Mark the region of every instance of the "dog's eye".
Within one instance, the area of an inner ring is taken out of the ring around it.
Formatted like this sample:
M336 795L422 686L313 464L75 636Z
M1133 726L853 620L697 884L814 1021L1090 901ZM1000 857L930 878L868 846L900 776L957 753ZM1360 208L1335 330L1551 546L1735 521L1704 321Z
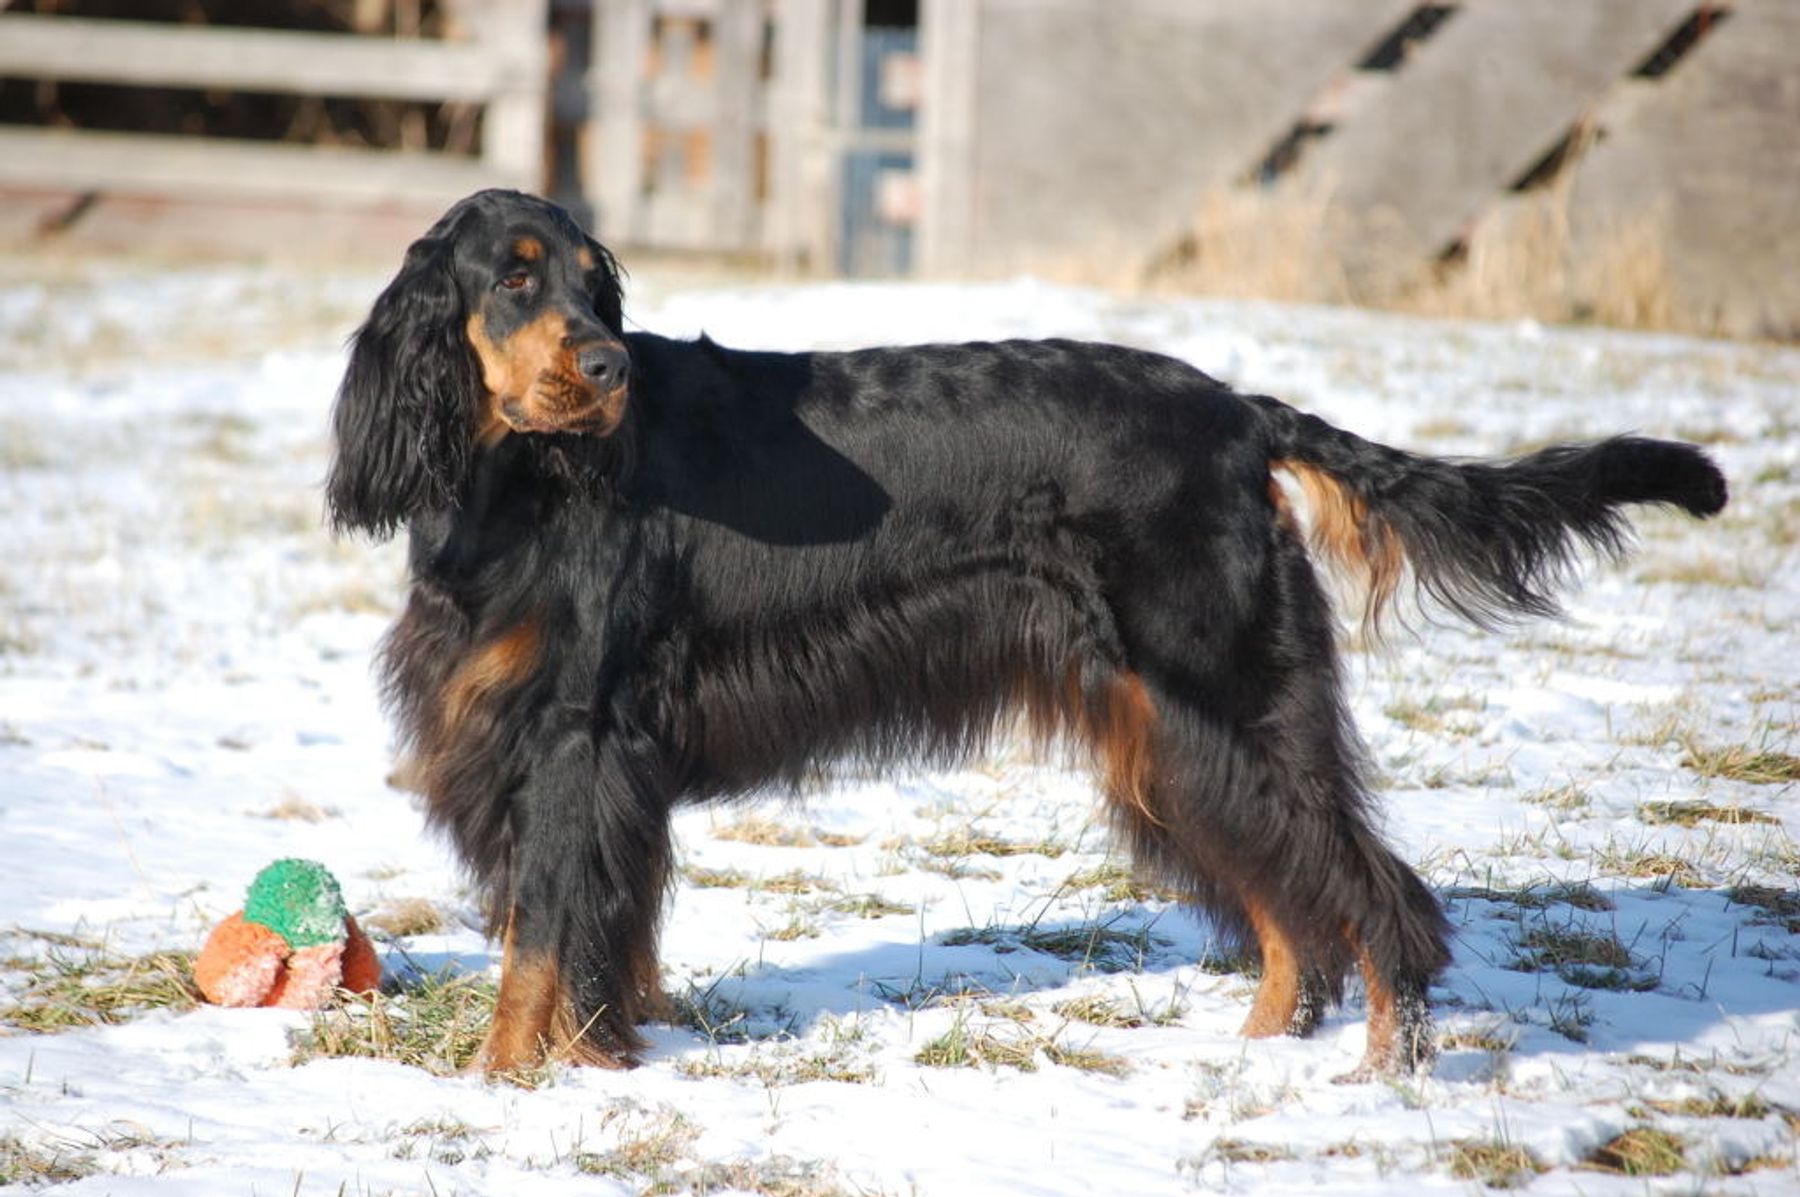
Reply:
M502 277L497 285L502 289L512 291L523 290L531 284L531 277L526 271L516 270Z

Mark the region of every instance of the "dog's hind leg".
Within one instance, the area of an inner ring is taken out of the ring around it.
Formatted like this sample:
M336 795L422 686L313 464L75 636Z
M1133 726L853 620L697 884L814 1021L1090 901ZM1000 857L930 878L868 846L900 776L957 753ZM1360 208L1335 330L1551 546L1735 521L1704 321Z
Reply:
M1107 800L1109 817L1140 871L1165 883L1203 910L1238 948L1257 947L1262 958L1262 979L1245 1035L1308 1034L1327 993L1318 976L1308 973L1305 953L1289 926L1275 886L1243 869L1233 828L1219 820L1230 808L1230 793L1251 783L1242 771L1253 763L1252 751L1235 751L1217 728L1196 717L1189 703L1128 670L1112 672L1080 688L1083 698L1075 723L1093 753L1097 785Z
M1114 689L1131 698L1120 705L1132 715L1112 726L1142 729L1133 735L1094 738L1098 777L1113 828L1126 844L1139 871L1168 886L1204 913L1236 951L1260 954L1262 979L1242 1033L1251 1037L1310 1033L1320 1009L1338 989L1321 969L1317 948L1296 924L1284 898L1284 880L1263 868L1254 849L1267 828L1244 825L1246 804L1240 796L1267 789L1266 773L1252 740L1202 716L1193 704L1171 689L1147 684L1135 674L1123 674ZM1349 967L1347 956L1335 964L1339 975Z
M1144 868L1192 899L1235 944L1259 949L1263 979L1243 1033L1253 1036L1306 1032L1326 1002L1340 999L1346 975L1359 968L1368 988L1370 1031L1365 1070L1388 1071L1418 1065L1430 1051L1427 987L1448 961L1446 925L1435 897L1383 842L1373 827L1361 753L1341 700L1333 630L1325 597L1296 535L1283 531L1255 568L1254 600L1235 613L1217 603L1184 626L1168 611L1134 610L1121 620L1130 659L1147 662L1141 685L1155 726L1139 801L1124 801L1110 784L1112 819Z
M1265 616L1249 641L1256 687L1238 698L1239 724L1254 762L1243 770L1260 784L1234 794L1222 813L1234 842L1272 903L1275 920L1297 938L1302 957L1335 993L1352 961L1363 977L1368 1005L1368 1042L1361 1074L1413 1069L1429 1059L1431 1041L1427 994L1430 981L1449 963L1448 928L1437 900L1414 871L1388 847L1371 822L1372 800L1364 784L1365 758L1343 705L1334 634L1325 596L1296 536L1282 532L1267 562Z

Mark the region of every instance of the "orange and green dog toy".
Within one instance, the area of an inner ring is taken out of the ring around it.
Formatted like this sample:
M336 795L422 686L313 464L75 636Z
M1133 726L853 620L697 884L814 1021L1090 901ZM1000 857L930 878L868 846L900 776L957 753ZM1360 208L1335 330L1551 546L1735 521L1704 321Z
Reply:
M214 928L194 965L195 982L206 999L215 1004L232 1007L268 1006L295 1009L317 1009L339 988L362 994L379 988L381 967L373 946L347 911L338 882L322 864L304 859L281 859L265 867L250 884L244 907Z

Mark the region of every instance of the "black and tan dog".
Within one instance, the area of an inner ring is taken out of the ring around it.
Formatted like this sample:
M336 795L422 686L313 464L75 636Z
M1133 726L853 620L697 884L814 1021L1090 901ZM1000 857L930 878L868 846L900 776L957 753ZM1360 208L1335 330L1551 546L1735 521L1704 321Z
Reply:
M670 811L798 780L820 764L849 756L882 768L963 759L1012 716L1091 751L1112 822L1142 869L1177 889L1263 962L1245 1034L1303 1033L1354 967L1368 992L1367 1071L1412 1067L1430 1052L1427 986L1449 961L1446 924L1434 895L1373 831L1362 756L1344 708L1331 614L1314 557L1359 577L1376 612L1407 578L1442 607L1480 623L1555 611L1549 592L1579 549L1621 550L1624 504L1664 502L1705 517L1726 503L1724 478L1695 447L1630 437L1548 449L1507 463L1445 462L1373 444L1265 397L1241 395L1178 360L1118 346L1057 341L921 346L845 353L759 354L623 331L615 260L551 203L492 190L458 203L418 242L358 333L338 399L328 507L337 528L410 533L411 597L383 652L387 691L430 812L481 885L506 948L499 1004L482 1063L499 1072L554 1054L603 1065L628 1065L660 1000L655 938L670 879Z

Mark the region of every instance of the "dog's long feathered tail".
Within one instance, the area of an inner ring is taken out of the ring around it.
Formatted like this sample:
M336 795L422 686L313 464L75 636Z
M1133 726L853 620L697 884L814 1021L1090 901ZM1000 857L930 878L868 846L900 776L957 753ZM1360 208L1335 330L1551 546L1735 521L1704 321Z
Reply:
M1367 441L1269 397L1248 397L1262 415L1272 468L1289 474L1306 493L1311 543L1341 568L1362 576L1369 590L1367 617L1372 623L1409 571L1423 597L1483 627L1506 623L1523 616L1554 615L1559 609L1554 594L1583 548L1614 558L1628 547L1630 531L1621 508L1633 504L1667 504L1703 518L1721 511L1728 497L1725 478L1706 454L1689 444L1629 436L1551 447L1504 462L1441 459L1416 455Z

